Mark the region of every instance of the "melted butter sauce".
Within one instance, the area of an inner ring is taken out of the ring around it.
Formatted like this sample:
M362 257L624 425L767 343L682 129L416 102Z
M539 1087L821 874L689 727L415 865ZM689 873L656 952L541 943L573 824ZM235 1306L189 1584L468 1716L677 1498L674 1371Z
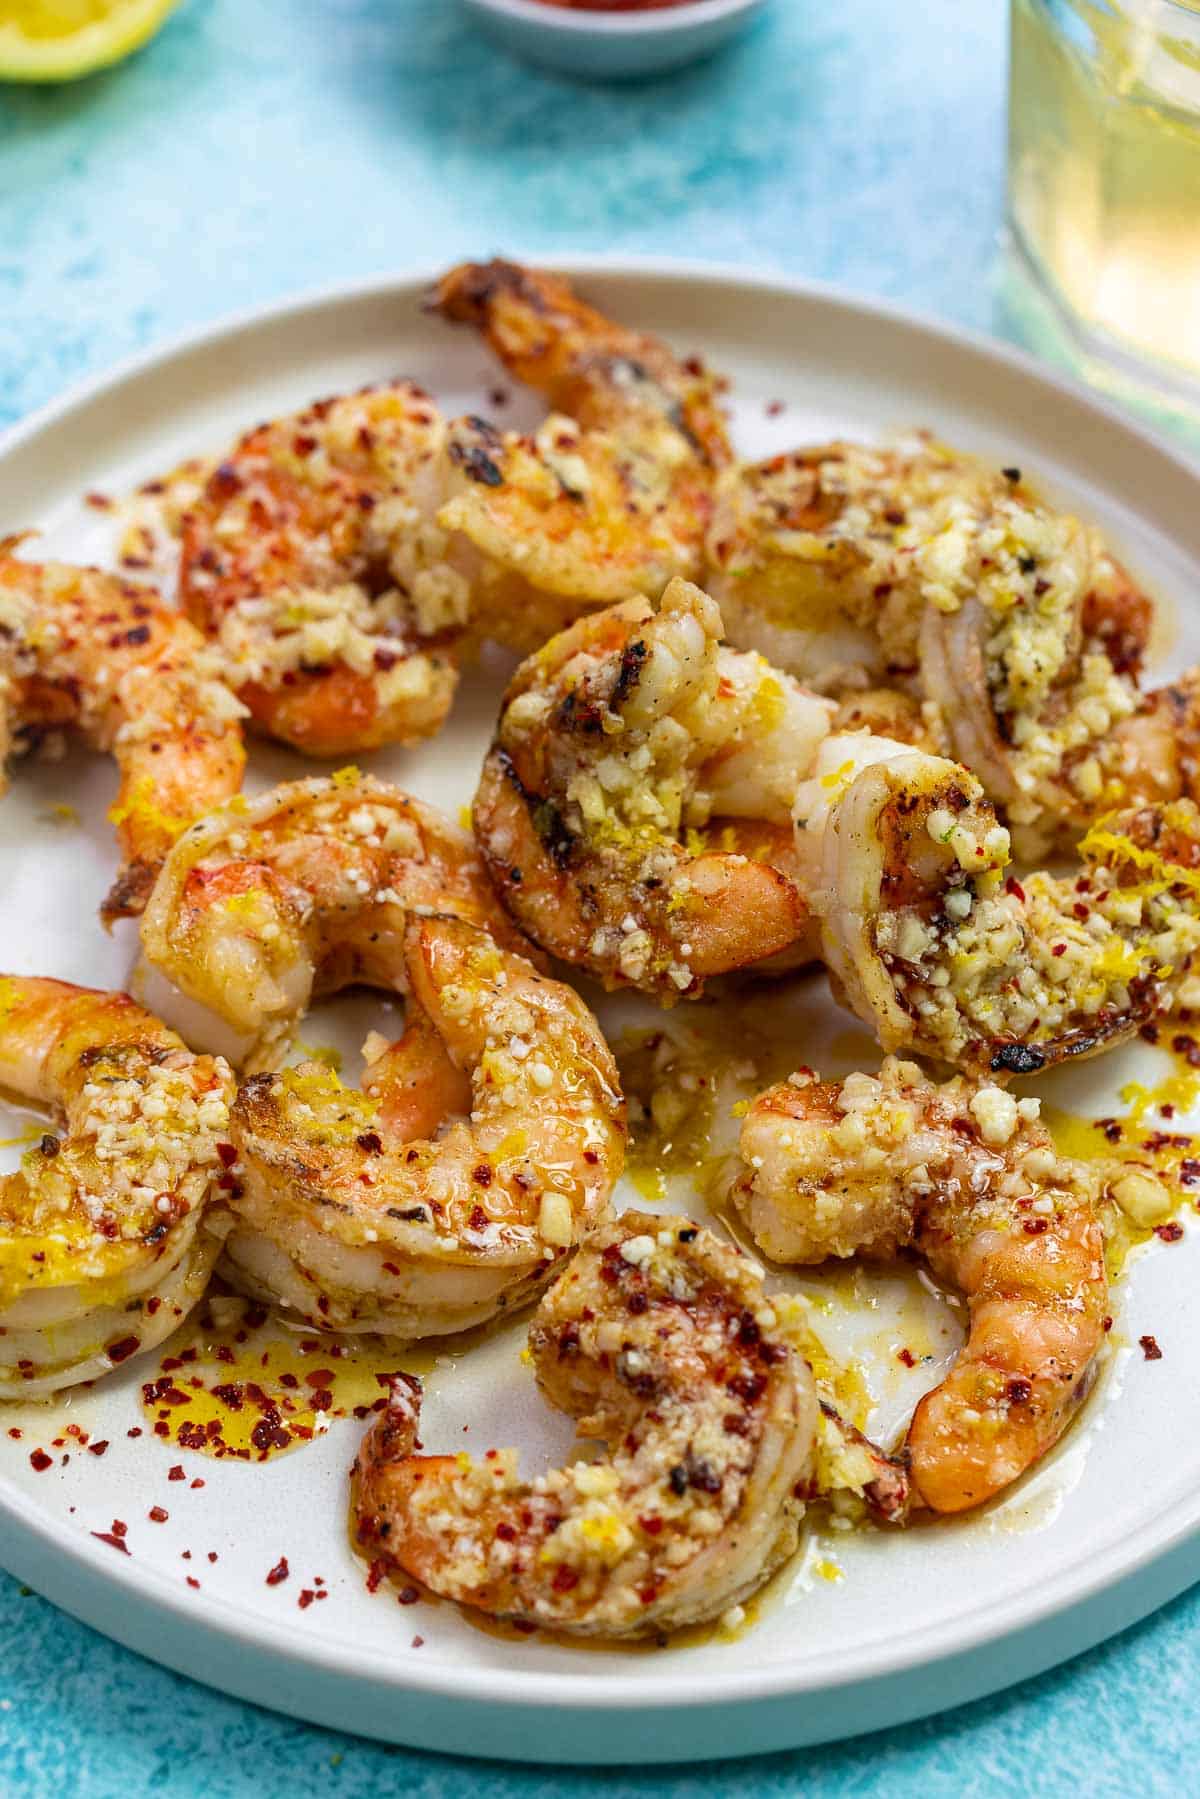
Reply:
M427 1376L446 1358L459 1358L481 1342L490 1327L409 1346L374 1336L336 1336L289 1328L277 1315L238 1296L213 1293L163 1346L156 1375L141 1384L141 1406L151 1431L166 1444L213 1457L262 1462L290 1452L324 1434L334 1420L351 1417L361 1422L383 1409L391 1377L398 1372Z

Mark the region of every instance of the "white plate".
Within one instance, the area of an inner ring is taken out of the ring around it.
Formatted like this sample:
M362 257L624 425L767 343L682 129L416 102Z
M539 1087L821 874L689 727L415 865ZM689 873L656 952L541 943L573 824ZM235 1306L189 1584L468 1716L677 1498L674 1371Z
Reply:
M635 1654L499 1640L468 1627L451 1606L399 1608L385 1590L369 1598L345 1537L346 1474L358 1427L342 1422L311 1446L264 1467L207 1461L126 1436L154 1358L87 1392L0 1421L0 1551L7 1566L69 1611L144 1653L227 1691L333 1726L421 1746L530 1760L641 1761L758 1752L872 1728L958 1702L1047 1666L1131 1622L1200 1575L1200 1316L1188 1298L1197 1285L1199 1232L1140 1255L1118 1295L1116 1349L1081 1423L1033 1476L982 1516L895 1536L855 1535L813 1547L742 1641ZM737 439L754 454L842 432L865 436L917 423L1036 475L1054 494L1104 523L1124 557L1165 600L1183 603L1200 588L1200 481L1179 458L1097 403L1008 352L893 311L819 290L689 268L583 266L588 293L610 312L705 355L734 376ZM0 529L41 524L49 547L67 556L105 555L110 522L78 501L87 489L119 493L191 452L220 447L242 424L399 370L421 377L448 409L484 406L498 379L479 343L420 314L421 280L340 292L246 318L130 366L43 413L0 445ZM0 958L12 970L117 987L129 978L136 946L128 927L105 939L94 913L115 861L104 813L116 786L109 763L85 756L21 769L0 811ZM432 1375L423 1438L434 1449L519 1442L532 1460L564 1451L569 1432L538 1403L513 1330ZM955 1328L912 1280L863 1277L858 1294L878 1294L878 1310L835 1307L821 1325L842 1344L856 1338L873 1369L882 1426L898 1422L920 1383L896 1363L895 1344L921 1327L944 1364ZM368 761L453 811L469 797L496 699L495 680L477 676L436 743ZM829 1004L818 976L795 997L807 1055L833 1073L871 1055L866 1040ZM1155 1053L1140 1045L1074 1071L1067 1084L1078 1107L1111 1112L1123 1081L1158 1068ZM113 1445L35 1474L28 1453L71 1419ZM358 999L309 1022L307 1038L344 1028L358 1041L374 1010ZM252 777L259 786L301 766L283 751L256 749ZM1200 619L1181 609L1172 663L1200 657ZM331 1598L298 1611L297 1591L322 1574ZM1146 1331L1158 1336L1164 1359L1150 1364L1128 1346ZM126 1520L130 1557L91 1536ZM65 828L47 815L60 800L77 806L83 824ZM263 1577L282 1551L293 1579L272 1589ZM167 1466L182 1459L190 1481L167 1483ZM824 1557L845 1571L837 1583L818 1576ZM156 1503L172 1514L164 1526L146 1521ZM501 418L535 416L516 400Z
M569 10L531 0L463 0L467 10L494 41L512 53L554 71L585 80L628 79L662 74L716 52L740 34L765 4L765 0L699 0L653 12L613 13Z

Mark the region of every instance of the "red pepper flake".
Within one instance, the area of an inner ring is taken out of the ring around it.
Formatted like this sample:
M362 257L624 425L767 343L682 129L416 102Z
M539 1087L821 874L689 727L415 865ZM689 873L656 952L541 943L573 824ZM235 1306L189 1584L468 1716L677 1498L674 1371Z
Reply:
M908 1347L901 1347L897 1352L897 1358L905 1366L912 1369L916 1364L917 1359Z
M90 491L85 496L85 502L88 507L101 511L107 511L112 509L115 503L111 497L99 491Z
M311 1589L306 1588L301 1590L297 1601L299 1609L306 1610L314 1600L316 1596L315 1592Z
M114 1521L112 1532L100 1532L94 1531L90 1533L94 1538L107 1544L127 1556L130 1552L124 1539L125 1533L125 1526L121 1524L118 1529L119 1521Z
M205 1486L205 1482L203 1478L193 1478L190 1484L191 1490L201 1489Z
M43 1472L52 1466L52 1457L44 1450L39 1448L30 1453L29 1461L34 1471Z
M215 1563L218 1559L218 1552L212 1551L207 1553L207 1558L210 1563Z
M98 1457L103 1456L110 1445L108 1440L98 1440L87 1445L88 1452Z
M1154 1336L1147 1334L1139 1337L1139 1343L1146 1361L1155 1361L1162 1358L1163 1353Z
M579 1573L563 1562L556 1570L551 1583L553 1590L558 1593L565 1593L571 1591L578 1584L580 1577Z
M1182 1226L1177 1222L1172 1221L1154 1226L1154 1234L1164 1242L1172 1243L1180 1241L1184 1234Z
M765 407L766 416L770 418L775 418L781 416L786 409L784 401L776 399L768 402Z
M407 1606L417 1603L420 1597L419 1591L415 1586L405 1585L397 1594L398 1603L403 1606Z
M139 1339L133 1335L110 1344L105 1347L105 1353L112 1364L118 1364L136 1352L140 1347Z
M282 1556L279 1560L269 1571L264 1582L269 1586L276 1586L288 1578L290 1571L286 1556Z
M167 1511L160 1506L156 1505L149 1510L148 1517L151 1521L158 1523L165 1523L168 1519L169 1515Z
M186 1478L184 1469L182 1465L176 1464L171 1467L168 1471L168 1479L172 1481L178 1481Z
M417 1635L412 1638L411 1646L413 1649L417 1649L423 1646L425 1640L421 1635Z
M198 1590L200 1587L200 1583L198 1579L190 1575L186 1577L186 1583L190 1588Z
M1023 903L1026 899L1026 893L1022 886L1015 878L1010 876L1005 883L1005 891Z
M1106 1315L1102 1320L1102 1330L1106 1333L1111 1331L1114 1321L1112 1315Z
M13 1440L20 1440L23 1434L22 1430L18 1427L9 1427L7 1435Z

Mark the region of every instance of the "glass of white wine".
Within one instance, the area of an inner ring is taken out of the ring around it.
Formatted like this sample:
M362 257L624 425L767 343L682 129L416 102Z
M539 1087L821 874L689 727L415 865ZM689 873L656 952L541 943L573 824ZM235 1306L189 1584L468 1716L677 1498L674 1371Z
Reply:
M1011 0L1009 144L1009 228L1017 293L1018 323L1089 376L1123 394L1200 419L1200 0Z

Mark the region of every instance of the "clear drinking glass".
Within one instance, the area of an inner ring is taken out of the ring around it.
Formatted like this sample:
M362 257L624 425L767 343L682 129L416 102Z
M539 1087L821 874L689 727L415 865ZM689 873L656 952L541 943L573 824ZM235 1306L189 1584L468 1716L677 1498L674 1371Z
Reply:
M1049 333L1058 340L1038 347L1057 349L1086 374L1130 398L1140 396L1200 420L1200 0L1011 0L1009 147L1009 223L1019 322L1027 336Z

